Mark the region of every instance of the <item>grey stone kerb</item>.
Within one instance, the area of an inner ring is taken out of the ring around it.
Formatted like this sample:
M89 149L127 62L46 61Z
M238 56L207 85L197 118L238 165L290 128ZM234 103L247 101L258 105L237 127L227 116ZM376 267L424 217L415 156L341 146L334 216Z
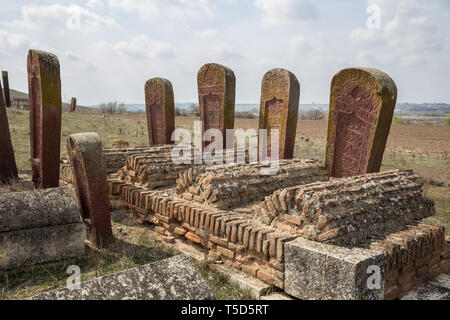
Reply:
M284 286L285 292L300 299L323 300L371 300L384 299L384 257L382 253L360 248L348 248L325 244L301 238L285 243L285 279ZM378 282L372 282L376 274L374 267L378 270Z
M183 255L179 255L174 257L98 278L82 283L80 289L72 289L67 288L52 291L35 296L30 299L34 300L210 300L214 299L214 293L202 277L197 268L187 256Z

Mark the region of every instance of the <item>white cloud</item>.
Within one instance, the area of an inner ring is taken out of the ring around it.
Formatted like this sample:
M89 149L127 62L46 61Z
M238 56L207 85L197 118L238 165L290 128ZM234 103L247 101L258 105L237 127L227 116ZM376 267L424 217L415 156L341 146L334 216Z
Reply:
M304 20L310 20L318 18L318 10L314 2L307 0L254 0L254 5L259 9L263 11L263 21L268 24L278 25Z
M214 28L215 29L208 29L197 32L196 35L199 37L212 37L216 36L218 31Z
M87 5L90 8L96 10L103 9L104 5L103 1L101 0L88 0Z
M195 1L183 0L163 0L165 1L157 0L108 0L108 4L111 8L120 9L129 12L136 12L142 20L148 20L159 17L163 19L198 18L209 18L213 17L213 13L211 9L211 5L208 0L199 0Z
M296 54L307 51L310 51L312 48L308 41L306 40L304 35L301 35L294 37L289 40L289 50L292 54Z
M30 38L27 35L23 34L11 33L1 30L0 31L0 49L3 51L11 52L12 51L21 51L25 50L31 46L32 42Z
M22 19L7 23L8 26L15 28L33 31L38 30L46 30L50 32L67 32L69 23L74 24L76 31L89 31L96 30L103 27L112 28L116 28L120 26L113 18L105 16L101 16L85 8L75 5L65 6L57 4L47 6L43 5L30 5L22 7Z
M175 56L173 48L170 43L166 42L161 42L150 39L145 35L134 36L130 41L120 41L116 43L112 44L104 42L100 42L98 45L109 51L112 49L116 54L120 55L124 55L133 58L138 59L157 58L163 60L169 60Z

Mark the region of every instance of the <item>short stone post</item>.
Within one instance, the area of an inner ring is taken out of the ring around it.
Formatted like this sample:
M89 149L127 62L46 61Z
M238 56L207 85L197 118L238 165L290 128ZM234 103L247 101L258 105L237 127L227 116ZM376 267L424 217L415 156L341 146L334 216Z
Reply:
M2 71L3 86L4 92L4 96L6 107L9 108L11 107L10 90L9 85L9 81L8 72L6 71Z
M28 54L28 64L27 62L30 109L30 139L32 170L32 179L36 188L40 189L58 187L59 183L60 150L61 138L61 124L62 108L61 91L60 68L58 58L53 54L36 50L30 50Z
M334 76L331 85L330 103L325 165L332 177L346 177L379 172L394 112L397 96L397 89L393 80L386 74L380 70L368 68L349 68L341 71Z
M67 147L68 157L71 162L74 180L74 185L80 204L82 218L86 226L86 230L88 239L100 246L108 243L113 238L111 226L110 205L108 197L107 181L102 152L102 143L97 133L81 133L69 135L67 142Z
M76 105L77 99L74 97L71 98L71 103L70 112L75 112L76 110Z

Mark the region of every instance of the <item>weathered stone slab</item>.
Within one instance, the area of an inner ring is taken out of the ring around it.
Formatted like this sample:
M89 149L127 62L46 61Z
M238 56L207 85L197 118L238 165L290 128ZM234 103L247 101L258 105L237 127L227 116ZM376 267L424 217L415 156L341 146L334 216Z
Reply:
M9 108L11 107L10 90L9 85L9 81L8 72L6 71L2 71L3 87L5 103L6 107Z
M80 204L82 217L87 229L87 235L90 240L100 245L108 243L112 237L111 221L106 174L103 162L102 145L100 138L97 133L82 133L69 135L67 142L67 153L72 165L74 181L74 185Z
M275 155L271 155L271 130L279 130L279 150L278 159L292 159L294 150L298 111L300 92L300 85L294 74L284 69L274 69L267 72L264 76L262 82L259 122L259 129L267 129L267 156L274 158ZM262 154L265 158L265 153Z
M200 118L202 122L202 133L210 129L217 129L222 133L223 139L223 148L226 149L226 129L234 129L235 91L236 81L234 73L231 69L215 63L210 63L203 66L199 71L197 77L198 90L199 100ZM207 145L203 139L202 139L203 150Z
M37 300L210 300L214 299L214 293L200 274L197 268L186 255L179 255L174 257L153 263L123 271L115 274L105 276L82 283L80 290L71 290L67 288L53 291L36 296L30 299Z
M80 257L84 254L85 246L84 242L86 233L84 225L80 222L76 223L21 230L8 232L0 232L0 269L10 269L25 266L56 261L74 257Z
M171 136L175 128L174 94L172 85L169 80L161 78L154 78L147 81L145 85L146 115L147 115L149 142L150 146L157 145L172 144Z
M60 188L53 188L41 190L0 194L0 232L5 232L69 224L80 223L80 208L74 190L69 187L62 187Z
M331 85L330 104L325 165L333 177L346 177L368 173L379 172L391 124L397 97L397 89L395 83L388 75L377 69L365 68L349 68L341 71L334 76Z
M7 114L3 97L3 91L0 84L0 148L1 152L0 161L0 183L9 183L11 180L18 179L18 175L14 152L11 140L9 125Z
M436 279L425 284L419 286L415 288L400 300L450 300L450 275L446 274L442 274L436 278Z
M53 54L36 50L30 50L28 54L28 62L27 64L30 106L30 138L32 170L32 178L36 188L42 189L56 187L59 185L59 174L60 152L62 105L61 94L60 68L58 58Z
M74 97L72 97L71 100L70 112L74 112L76 111L76 107L77 103L76 105L77 99Z
M285 243L285 275L284 288L285 292L300 299L315 300L363 300L382 299L384 290L384 276L383 255L370 250L358 248L347 248L324 244L300 238L293 241ZM379 289L369 289L368 282L372 283L370 278L374 273L368 268L375 265L380 271Z

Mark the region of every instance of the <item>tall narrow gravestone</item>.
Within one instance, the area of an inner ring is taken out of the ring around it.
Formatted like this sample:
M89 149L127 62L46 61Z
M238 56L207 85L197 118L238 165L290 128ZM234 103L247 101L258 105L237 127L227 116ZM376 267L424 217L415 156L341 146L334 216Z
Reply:
M97 133L82 133L69 135L67 142L67 149L69 160L70 158L74 179L74 184L81 208L81 214L86 227L86 231L88 239L100 245L108 243L112 237L110 209L110 205L108 197L107 180L106 173L103 162L102 147L102 143Z
M11 107L10 90L9 85L9 81L8 72L6 71L2 71L2 75L4 92L4 96L6 107L9 108Z
M152 78L146 82L145 87L146 112L147 116L149 142L150 146L156 145L171 144L171 136L175 128L174 94L172 85L170 81L162 78Z
M76 103L77 101L75 97L72 97L71 99L71 103L70 112L75 112L76 108Z
M203 133L209 129L217 129L222 133L223 139L223 148L226 148L226 129L234 129L235 91L236 82L234 72L228 68L218 64L211 63L203 66L199 71L197 77L198 90L199 100L200 118L202 122L202 131ZM202 144L203 149L206 147L205 140Z
M382 159L392 120L397 97L397 89L393 80L386 74L380 70L368 68L349 68L341 71L334 76L331 85L330 104L325 165L333 177L346 177L376 172L380 170Z
M10 135L8 119L4 101L3 97L3 93L0 82L0 148L1 152L0 161L0 183L10 183L10 181L18 178L17 168L13 148Z
M262 81L259 125L259 129L267 129L267 155L271 157L276 156L271 154L271 130L279 130L279 159L292 159L294 150L300 92L300 85L295 75L287 70L283 69L274 69L267 72L264 76Z
M61 91L60 68L58 58L53 54L36 50L30 50L28 54L28 61L27 65L30 107L30 124L32 175L32 179L36 188L41 189L57 187L59 184L60 147L61 141L61 124L62 108Z

